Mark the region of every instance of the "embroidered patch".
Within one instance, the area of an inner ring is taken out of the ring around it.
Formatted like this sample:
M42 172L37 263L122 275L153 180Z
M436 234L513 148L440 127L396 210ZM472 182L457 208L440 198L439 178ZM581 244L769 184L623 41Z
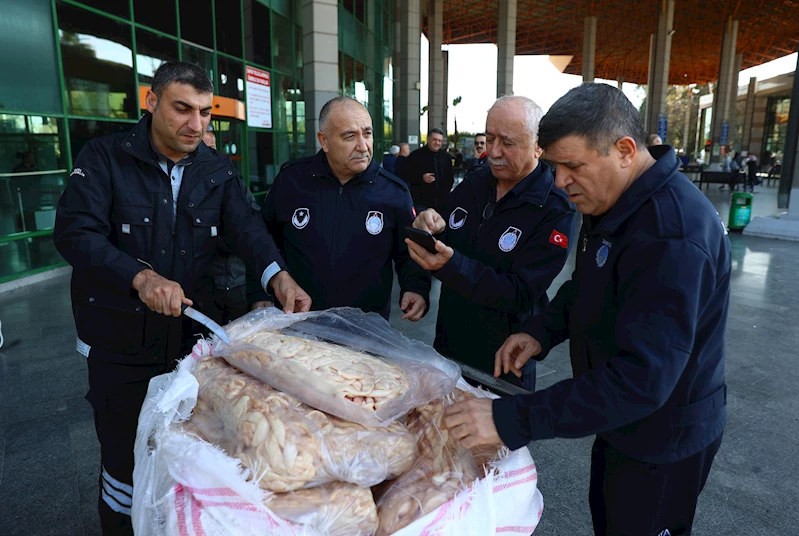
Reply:
M292 224L298 229L303 229L309 223L310 219L310 213L308 208L297 208L294 212L292 219Z
M70 176L75 175L79 175L85 178L85 174L83 170L80 168L75 168L70 174Z
M504 252L509 252L514 249L517 244L522 233L520 229L510 226L500 237L498 243L500 249Z
M130 224L122 224L121 229L122 233L125 234L131 234L131 228Z
M367 216L365 224L367 230L370 234L374 235L378 235L382 231L383 227L383 216L382 212L376 211L370 211Z
M610 249L612 244L606 240L602 240L602 244L595 255L595 259L597 267L601 268L606 264Z
M449 225L451 229L459 229L465 224L468 214L466 210L460 207L456 207L451 213L449 219Z
M568 237L564 234L556 230L553 230L548 242L561 247L568 250Z

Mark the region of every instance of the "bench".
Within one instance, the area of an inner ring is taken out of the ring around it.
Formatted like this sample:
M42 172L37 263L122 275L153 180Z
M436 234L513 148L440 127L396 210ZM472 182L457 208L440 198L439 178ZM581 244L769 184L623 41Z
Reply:
M725 184L731 187L738 184L745 184L745 174L738 172L710 171L702 171L699 175L699 188L701 191L703 183L705 184L714 183Z

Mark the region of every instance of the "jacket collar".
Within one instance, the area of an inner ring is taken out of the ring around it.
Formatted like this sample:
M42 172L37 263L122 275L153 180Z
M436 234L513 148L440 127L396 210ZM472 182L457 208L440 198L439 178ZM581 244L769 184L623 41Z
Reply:
M680 166L680 162L672 146L662 145L649 148L650 154L657 160L654 164L633 182L606 214L602 216L593 231L605 234L613 233L661 188L674 177Z
M312 159L311 164L311 172L314 177L324 177L334 181L340 185L340 181L334 174L330 168L325 152L320 149ZM373 158L366 170L357 175L345 184L348 185L354 185L363 182L373 180L378 173L379 167Z
M549 167L544 161L539 159L538 165L530 174L517 184L503 197L502 204L506 204L513 199L517 199L522 202L527 202L543 206L553 186L554 180ZM489 172L489 184L493 192L496 192L497 179Z

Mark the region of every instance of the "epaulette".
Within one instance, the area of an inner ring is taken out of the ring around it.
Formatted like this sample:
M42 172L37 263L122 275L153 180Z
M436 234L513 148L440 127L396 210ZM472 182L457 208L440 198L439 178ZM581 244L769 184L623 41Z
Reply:
M291 166L299 164L308 163L313 159L315 155L310 155L312 156L308 156L286 162L281 165L280 169L281 171Z
M403 180L382 168L378 168L378 174L383 176L400 186L404 191L409 191L409 187Z

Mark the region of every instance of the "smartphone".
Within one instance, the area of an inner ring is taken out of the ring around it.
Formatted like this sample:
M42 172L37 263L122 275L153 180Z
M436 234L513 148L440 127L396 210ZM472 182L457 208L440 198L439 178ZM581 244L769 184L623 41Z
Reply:
M405 226L405 231L408 238L425 248L429 252L433 254L438 253L435 247L436 239L429 233L409 226Z

